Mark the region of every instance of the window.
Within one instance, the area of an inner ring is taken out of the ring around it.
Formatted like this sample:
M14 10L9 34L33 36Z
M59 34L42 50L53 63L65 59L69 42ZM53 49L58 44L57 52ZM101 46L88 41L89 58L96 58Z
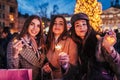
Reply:
M1 13L0 14L0 18L3 19L5 18L5 14Z
M14 7L10 7L10 13L15 13L15 8Z
M4 4L0 4L0 9L4 10L5 9L5 5Z
M0 26L4 27L5 25L5 23L4 22L0 22Z

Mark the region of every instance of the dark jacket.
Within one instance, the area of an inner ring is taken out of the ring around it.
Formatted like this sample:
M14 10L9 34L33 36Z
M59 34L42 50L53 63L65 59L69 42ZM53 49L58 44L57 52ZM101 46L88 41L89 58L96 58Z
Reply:
M101 42L102 41L98 42L98 47L97 45L95 57L91 58L89 58L87 63L85 64L88 66L83 67L85 66L80 63L79 74L78 76L80 76L78 80L120 80L120 56L118 52L114 49L112 53L110 54L104 49L105 48L101 46ZM82 70L84 69L87 71Z

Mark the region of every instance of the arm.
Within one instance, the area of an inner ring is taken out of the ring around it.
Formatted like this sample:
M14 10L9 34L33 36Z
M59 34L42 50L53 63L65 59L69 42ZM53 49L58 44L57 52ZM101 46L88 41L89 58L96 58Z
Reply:
M113 32L112 31L110 35L107 34L104 36L102 45L106 51L105 54L107 56L107 60L109 64L110 64L112 69L116 74L117 75L119 75L120 77L120 54L116 51L114 47L113 47L116 42L116 34Z
M64 73L64 78L68 78L69 76L69 78L73 76L71 75L75 75L77 72L77 62L78 58L77 54L78 56L77 50L77 46L71 38L68 46L67 44L68 47L69 45L68 49L69 61L69 65L67 69L66 70L65 72L63 69Z
M13 68L11 69L15 68L19 68L19 58L14 58L13 54L14 55L13 51L14 53L13 48L13 43L11 42L10 41L7 47L7 67L9 68Z

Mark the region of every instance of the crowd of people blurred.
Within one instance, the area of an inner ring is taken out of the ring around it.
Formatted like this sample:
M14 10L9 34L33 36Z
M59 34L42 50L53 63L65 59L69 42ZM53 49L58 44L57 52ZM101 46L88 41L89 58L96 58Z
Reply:
M120 39L118 36L118 31L109 30L108 32L104 32L102 36L93 29L89 22L89 17L84 13L78 13L73 15L71 19L71 23L72 27L68 30L67 28L67 24L65 18L61 15L55 15L51 20L48 33L47 35L44 35L42 21L40 17L36 15L32 15L26 20L20 33L11 33L10 30L11 28L6 26L4 27L0 27L0 69L32 69L33 75L33 80L120 80Z

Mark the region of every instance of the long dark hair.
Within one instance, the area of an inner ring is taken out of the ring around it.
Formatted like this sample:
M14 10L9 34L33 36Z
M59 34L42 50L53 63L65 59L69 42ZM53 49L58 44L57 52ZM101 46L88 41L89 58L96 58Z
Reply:
M71 32L71 36L73 40L73 42L74 40L77 45L78 49L78 54L80 58L81 62L79 62L79 65L81 64L83 65L79 66L80 71L81 71L81 74L83 74L87 72L88 68L89 61L92 61L90 60L94 61L96 58L95 59L96 52L97 42L98 42L96 37L96 33L93 29L89 23L89 20L83 19L80 20L86 20L87 24L87 27L88 29L84 39L83 41L79 36L78 37L75 31L75 27L73 22L72 25L72 26L70 30Z
M37 36L36 34L36 41L39 48L41 45L42 48L45 47L44 42L45 44L44 40L43 31L42 21L40 17L36 15L32 15L28 17L24 23L24 24L19 36L18 37L19 39L27 34L30 35L28 33L28 29L30 24L33 19L38 19L40 23L40 32L39 32Z
M94 59L95 57L97 42L96 33L93 29L89 23L88 19L87 21L86 19L88 30L85 36L84 40L83 40L78 36L76 35L74 23L73 23L70 32L71 30L71 36L73 40L74 40L78 47L78 51L79 55L81 58L82 59L86 61L88 60L86 59Z
M51 44L54 39L54 34L52 28L53 30L54 23L57 17L58 18L62 18L64 22L64 29L62 33L58 39L58 42L63 39L65 39L65 37L66 37L68 33L67 32L67 24L65 18L61 15L55 15L51 20L51 21L50 25L49 30L46 41L47 47L47 49L49 49Z

